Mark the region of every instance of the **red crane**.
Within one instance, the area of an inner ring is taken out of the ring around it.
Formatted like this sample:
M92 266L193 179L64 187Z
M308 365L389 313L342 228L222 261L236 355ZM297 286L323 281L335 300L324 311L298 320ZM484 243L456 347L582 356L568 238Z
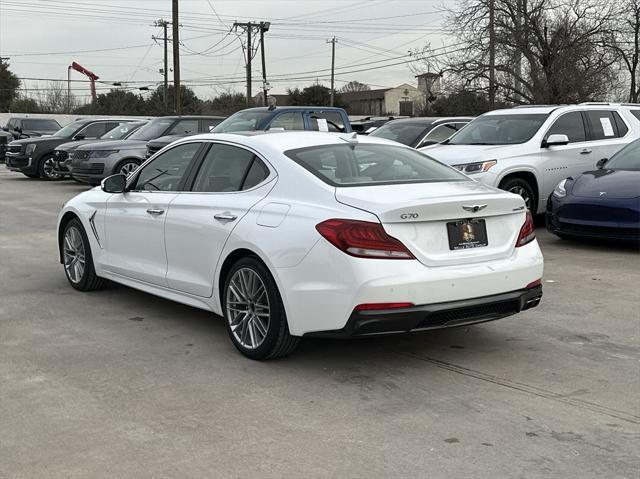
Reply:
M73 62L68 68L68 90L69 90L68 94L70 97L70 70L72 69L85 75L90 79L90 84L92 99L94 103L96 100L96 93L95 82L100 78L92 72L75 62Z

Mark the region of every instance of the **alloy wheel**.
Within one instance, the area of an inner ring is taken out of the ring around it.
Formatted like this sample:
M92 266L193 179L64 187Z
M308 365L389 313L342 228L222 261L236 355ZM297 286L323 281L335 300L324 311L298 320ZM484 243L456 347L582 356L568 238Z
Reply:
M52 156L45 159L43 163L42 170L47 179L53 180L58 179L62 176L60 172L56 169L55 161Z
M226 312L232 333L236 341L246 349L256 349L263 343L269 330L270 316L270 306L267 291L264 283L255 270L245 267L236 271L230 280L226 296Z
M66 273L70 281L75 284L79 283L83 278L85 270L85 248L83 239L81 234L77 227L73 226L65 231L63 250L63 260Z
M127 176L138 168L138 164L134 162L128 162L123 164L120 168L120 173L125 175Z

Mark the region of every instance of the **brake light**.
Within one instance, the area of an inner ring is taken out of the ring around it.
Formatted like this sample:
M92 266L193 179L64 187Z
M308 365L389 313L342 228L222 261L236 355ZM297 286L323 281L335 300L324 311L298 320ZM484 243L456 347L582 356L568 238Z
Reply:
M413 303L407 302L400 302L396 303L371 303L361 304L355 307L355 311L364 311L383 310L398 309L409 308L415 306Z
M526 289L529 289L537 287L541 285L542 283L541 279L539 279L535 281L530 283L526 286Z
M329 219L315 226L317 231L332 244L342 251L352 256L364 258L393 259L415 259L411 252L398 240L388 235L380 223L341 219Z
M525 221L520 231L519 236L516 243L516 247L520 247L525 245L531 242L535 239L535 228L532 216L530 211L527 211Z

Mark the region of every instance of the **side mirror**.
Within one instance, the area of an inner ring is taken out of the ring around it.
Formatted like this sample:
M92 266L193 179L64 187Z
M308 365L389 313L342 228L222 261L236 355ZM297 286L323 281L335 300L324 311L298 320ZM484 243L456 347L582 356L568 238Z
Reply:
M101 188L104 192L109 193L124 193L126 185L126 175L122 174L116 174L108 177L102 180L101 184Z
M83 140L87 137L83 134L78 134L73 137L73 140L77 141L82 140Z
M569 139L567 135L563 134L551 134L543 143L542 147L559 146L566 145L569 143Z
M596 168L599 169L603 169L609 159L607 158L601 158L596 164Z

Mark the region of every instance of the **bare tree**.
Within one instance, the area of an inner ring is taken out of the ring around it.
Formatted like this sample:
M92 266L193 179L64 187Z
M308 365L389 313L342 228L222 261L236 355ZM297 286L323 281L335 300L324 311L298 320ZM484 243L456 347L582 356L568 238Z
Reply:
M370 86L366 84L354 80L347 83L338 91L345 93L354 92L367 91L371 90Z
M74 110L80 105L78 100L72 93L69 97L65 82L51 81L44 87L37 86L30 88L31 96L36 101L41 112L46 113L69 113Z
M500 100L513 103L531 103L546 104L578 102L604 98L610 91L612 83L616 81L615 69L616 55L604 42L610 33L609 26L615 14L614 8L601 0L460 0L448 13L447 28L458 41L448 54L438 53L430 56L438 59L439 73L444 73L457 84L457 89L485 94L489 92L490 64L489 5L493 2L495 17L494 25L495 51L495 84ZM429 61L429 52L421 52L423 56Z
M619 5L617 13L613 19L610 34L608 41L609 46L619 58L620 68L624 73L628 81L628 101L636 103L640 101L640 0L625 0Z

